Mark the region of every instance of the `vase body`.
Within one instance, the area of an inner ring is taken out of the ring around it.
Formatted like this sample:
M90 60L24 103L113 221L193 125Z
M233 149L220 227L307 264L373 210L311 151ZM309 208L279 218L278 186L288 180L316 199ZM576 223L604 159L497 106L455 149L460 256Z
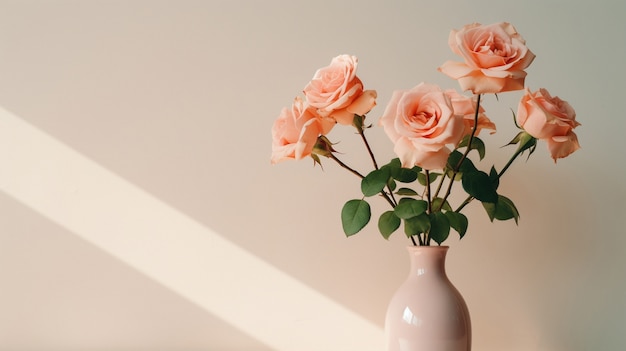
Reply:
M394 294L388 306L385 322L386 351L471 351L471 326L469 312L465 302L462 296L449 280L445 271L445 260L448 249L446 246L409 246L408 250L410 259L410 273L405 281Z

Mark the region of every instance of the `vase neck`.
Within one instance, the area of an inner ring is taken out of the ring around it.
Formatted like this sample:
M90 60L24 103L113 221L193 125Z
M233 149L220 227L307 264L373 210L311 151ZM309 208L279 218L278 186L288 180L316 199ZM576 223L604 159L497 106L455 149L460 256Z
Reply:
M419 276L428 274L445 275L445 260L448 249L448 246L409 246L407 249L410 256L410 276Z

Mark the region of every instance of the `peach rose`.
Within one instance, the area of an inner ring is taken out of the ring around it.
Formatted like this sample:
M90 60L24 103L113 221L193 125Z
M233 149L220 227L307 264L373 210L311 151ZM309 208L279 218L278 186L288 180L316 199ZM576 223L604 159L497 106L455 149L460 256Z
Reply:
M412 89L401 91L395 91L379 123L383 126L386 133L394 144L394 151L400 159L403 166L409 168L417 165L425 169L444 169L451 150L446 145L456 145L462 139L465 127L462 115L456 114L450 97L446 94L436 85L422 83Z
M311 111L301 98L296 97L290 109L284 107L277 119L276 119L272 128L272 150L271 163L275 164L282 161L290 159L299 160L310 155L317 140L318 136L327 134L335 123L335 121L330 119L324 119L317 116Z
M328 66L317 70L312 80L305 86L304 91L307 103L316 109L318 114L323 117L331 117L341 124L347 125L351 125L355 114L363 116L375 106L377 94L372 90L364 91L362 82L356 75L356 71L358 60L355 56L345 55L341 55L332 59L331 64Z
M516 117L517 122L527 133L536 138L546 140L552 157L556 163L558 158L563 158L567 156L580 148L577 137L572 130L581 124L575 120L576 116L575 111L568 102L562 100L558 97L552 97L547 90L542 88L533 93L527 88L525 94L520 100Z
M463 119L465 127L464 136L471 134L472 130L474 127L475 114L477 102L472 98L463 95L452 89L444 91L450 97L455 113L456 114L463 115ZM496 125L485 115L485 109L480 105L479 111L478 122L475 135L478 135L482 129L487 129L492 131L490 134L496 133Z
M461 30L452 30L449 37L449 44L453 52L462 57L465 63L448 61L438 68L439 71L458 81L463 90L471 90L474 94L489 93L497 93L523 89L526 75L525 70L536 57L525 45L525 41L511 24L503 22L490 25L483 25L476 23L464 26Z

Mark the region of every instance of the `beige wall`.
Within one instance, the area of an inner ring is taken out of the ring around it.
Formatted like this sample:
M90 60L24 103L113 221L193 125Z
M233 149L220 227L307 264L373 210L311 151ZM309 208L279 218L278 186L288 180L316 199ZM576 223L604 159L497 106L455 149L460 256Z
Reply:
M423 80L456 89L456 83L434 69L452 56L446 43L449 30L473 22L512 21L537 56L526 83L533 89L544 87L572 103L583 126L577 130L583 149L554 166L543 144L528 162L516 163L501 186L522 211L519 227L510 222L491 224L477 204L468 207L470 229L465 240L451 239L448 273L465 296L471 310L476 350L564 351L619 350L626 348L625 238L622 227L625 199L622 106L626 60L624 4L609 0L591 5L560 1L481 2L360 1L0 1L0 350L380 350L386 302L407 273L406 240L400 234L385 242L373 227L348 240L342 234L338 214L344 201L359 196L357 179L326 161L323 171L308 161L270 166L270 127L282 107L289 104L316 70L337 54L350 53L360 57L359 73L368 88L379 91L378 107L369 115L376 121L394 89L410 88ZM519 95L513 93L484 101L492 119L501 121L498 133L490 138L489 160L502 165L508 154L497 148L514 136L508 120ZM335 131L331 136L365 170L367 160L351 131ZM379 129L370 132L380 159L391 156L390 144Z

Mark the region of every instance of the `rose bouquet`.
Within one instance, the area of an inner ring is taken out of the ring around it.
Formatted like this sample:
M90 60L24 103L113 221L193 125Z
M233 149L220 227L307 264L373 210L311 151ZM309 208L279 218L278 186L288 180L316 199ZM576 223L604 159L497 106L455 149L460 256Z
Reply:
M450 32L449 44L453 52L463 58L463 62L448 61L439 67L439 71L458 81L462 90L472 92L470 97L451 89L443 89L433 84L421 83L411 89L395 91L378 122L393 143L397 158L379 166L364 132L372 125L366 123L366 115L376 104L377 93L373 90L366 90L356 73L358 58L348 55L334 57L329 66L319 69L303 90L304 98L296 97L291 107L283 109L272 128L272 164L291 159L298 160L309 157L321 165L321 157L327 157L360 178L362 197L347 201L341 212L343 230L347 236L355 234L367 225L371 218L371 208L366 198L379 195L390 205L390 209L381 214L378 220L379 231L386 239L403 224L405 234L417 245L441 244L448 238L451 228L463 237L468 229L468 218L460 211L473 200L481 202L490 220L518 220L519 213L512 200L498 192L500 179L518 157L527 152L529 157L535 150L538 140L545 142L554 161L569 155L580 148L574 129L579 125L574 109L565 101L551 94L544 88L534 91L525 87L526 69L536 57L527 47L525 41L510 23L483 25L474 23ZM496 127L481 104L481 95L523 90L513 121L520 130L508 144L514 148L511 158L500 170L493 166L487 170L480 170L473 159L483 160L487 148L478 135L485 129L494 134ZM327 135L336 124L353 126L362 140L373 164L373 170L365 174L352 168L338 158L337 153ZM449 198L454 187L462 187L466 198L454 207ZM418 188L408 185L418 182Z

